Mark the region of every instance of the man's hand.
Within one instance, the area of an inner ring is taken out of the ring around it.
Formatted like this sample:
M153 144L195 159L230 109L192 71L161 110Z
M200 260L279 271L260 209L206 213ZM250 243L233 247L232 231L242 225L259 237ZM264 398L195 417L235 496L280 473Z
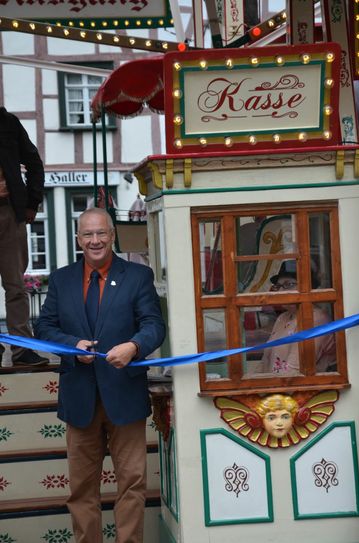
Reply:
M113 347L110 351L107 352L106 360L116 368L122 368L128 365L137 353L137 349L136 345L132 342L126 342Z
M34 222L36 215L37 212L35 210L28 208L26 208L25 213L25 219L27 224L31 224Z
M97 341L81 340L77 343L76 348L84 350L88 350L90 351L94 350L95 346L98 342ZM87 356L85 355L76 357L78 361L87 364L91 363L94 360L95 356L93 355L89 355Z

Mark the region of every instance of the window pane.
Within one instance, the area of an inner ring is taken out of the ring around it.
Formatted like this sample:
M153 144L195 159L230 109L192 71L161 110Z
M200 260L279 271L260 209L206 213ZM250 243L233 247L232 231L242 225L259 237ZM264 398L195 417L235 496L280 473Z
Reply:
M315 340L316 364L316 373L331 372L337 372L336 349L336 341L335 334L329 334L320 337ZM329 303L321 303L319 304L315 304L313 308L313 318L314 326L318 326L326 324L334 319L333 305Z
M205 351L210 351L226 349L226 331L225 314L224 310L218 309L203 310L204 338L204 345ZM223 358L215 361L206 363L206 380L228 378L227 358Z
M82 101L83 97L83 91L80 89L68 89L68 96L69 100L73 100Z
M329 213L314 213L309 215L310 247L311 264L312 286L313 289L320 288L332 288L332 274L331 269L332 265L331 260L330 237L330 228Z
M269 338L277 317L275 309L271 306L265 306L261 307L240 308L240 321L242 324L241 330L242 334L242 347L250 347L267 342ZM262 361L263 351L255 351L242 354L243 372L245 378L250 377L262 370Z
M223 292L223 276L222 259L221 236L221 226L219 221L213 221L209 222L203 222L199 224L200 232L200 252L201 274L202 293L208 295L215 294L219 294Z
M272 376L291 376L300 374L299 367L299 353L298 344L293 343L265 349L261 361L261 371ZM268 341L291 335L297 332L297 310L296 306L276 306L275 309L278 315L275 321Z
M74 85L81 85L82 83L82 75L80 74L66 74L66 80L67 84Z
M238 257L244 257L237 264L238 290L240 293L245 292L250 292L269 291L272 284L270 278L278 273L284 259L273 259L273 255L283 255L296 253L297 249L295 231L295 215L283 215L267 216L259 215L252 218L244 217L237 217L236 224L237 253ZM259 255L261 258L257 260L248 258L253 255Z
M87 76L88 84L91 85L100 86L104 78L100 76L89 75Z

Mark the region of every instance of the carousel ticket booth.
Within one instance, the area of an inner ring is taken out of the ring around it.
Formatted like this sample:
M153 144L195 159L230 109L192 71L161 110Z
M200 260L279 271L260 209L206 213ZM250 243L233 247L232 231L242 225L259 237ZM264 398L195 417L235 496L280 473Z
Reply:
M161 543L236 543L240 541L311 542L359 542L359 491L356 431L359 421L357 401L359 329L330 334L330 322L358 313L357 280L359 254L355 232L359 231L359 149L354 124L351 141L344 142L340 99L340 46L334 42L309 45L263 47L255 49L193 51L167 54L164 60L167 155L148 157L134 169L147 204L150 259L159 293L167 307L170 348L173 356L255 346L321 325L327 333L315 339L235 354L221 353L214 361L172 367L173 394L162 402L160 451L161 459Z

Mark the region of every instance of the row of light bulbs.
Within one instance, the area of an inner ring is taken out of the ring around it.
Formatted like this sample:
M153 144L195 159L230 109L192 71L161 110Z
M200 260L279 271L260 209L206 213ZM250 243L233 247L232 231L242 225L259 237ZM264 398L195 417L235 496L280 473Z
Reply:
M182 43L169 42L158 40L153 40L137 37L130 37L116 34L104 33L98 31L81 29L74 27L74 23L69 27L62 27L59 22L55 25L37 22L4 18L0 18L0 30L13 30L21 32L51 36L59 38L65 38L82 41L89 41L93 43L100 43L144 50L160 51L164 52L174 50L182 52L187 49L186 44Z
M109 27L107 26L113 27L117 27L123 24L123 26L128 27L131 25L131 21L126 19L123 22L115 19L109 22L105 20L100 22L101 23L94 21L90 21L89 25L91 28L95 28L99 26L99 24L104 28ZM83 21L79 21L75 23L71 20L66 23L57 21L56 24L58 26L62 26L63 24L67 26L74 27L78 26L83 28L87 24ZM151 19L147 19L146 21L138 19L134 22L137 27L141 27L146 26L151 27L155 22ZM160 19L155 21L159 26L165 26L165 19ZM173 19L169 19L169 25L173 25Z
M312 59L311 55L306 53L299 56L300 61L305 65L310 63ZM261 62L260 58L253 56L248 59L248 64L254 67L259 66ZM274 60L278 66L282 66L286 63L287 59L281 55L277 55ZM225 67L228 69L233 69L236 65L234 60L230 58L225 60ZM206 70L209 66L208 60L201 59L203 60L199 60L198 65L202 70ZM328 52L325 56L325 60L329 63L333 62L335 58L334 53ZM176 62L172 65L176 71L182 70L183 66L180 62ZM290 61L293 61L293 57L291 55Z
M236 140L231 137L224 137L223 143L228 148L232 147ZM256 136L250 134L246 142L253 146L260 142ZM299 132L297 138L299 142L305 143L308 139L308 134L305 132ZM184 142L180 138L174 139L174 146L178 149L183 149ZM325 130L322 134L323 139L328 141L332 138L332 134L330 130ZM202 147L206 147L210 142L204 137L199 137L198 142ZM280 134L273 134L272 138L273 142L277 144L281 143L282 139ZM242 141L241 143L246 143Z

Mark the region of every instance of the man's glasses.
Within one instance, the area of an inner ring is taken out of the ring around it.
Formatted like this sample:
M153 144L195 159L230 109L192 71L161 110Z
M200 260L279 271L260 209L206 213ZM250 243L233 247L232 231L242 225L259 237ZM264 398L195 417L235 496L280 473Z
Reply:
M82 233L78 233L79 236L85 240L90 240L95 236L101 240L105 240L109 238L111 233L111 231L99 230L100 231L96 231L90 232L91 231L86 231Z
M274 285L272 285L270 290L272 291L287 290L296 290L297 288L297 281L286 281L282 282L278 282Z

